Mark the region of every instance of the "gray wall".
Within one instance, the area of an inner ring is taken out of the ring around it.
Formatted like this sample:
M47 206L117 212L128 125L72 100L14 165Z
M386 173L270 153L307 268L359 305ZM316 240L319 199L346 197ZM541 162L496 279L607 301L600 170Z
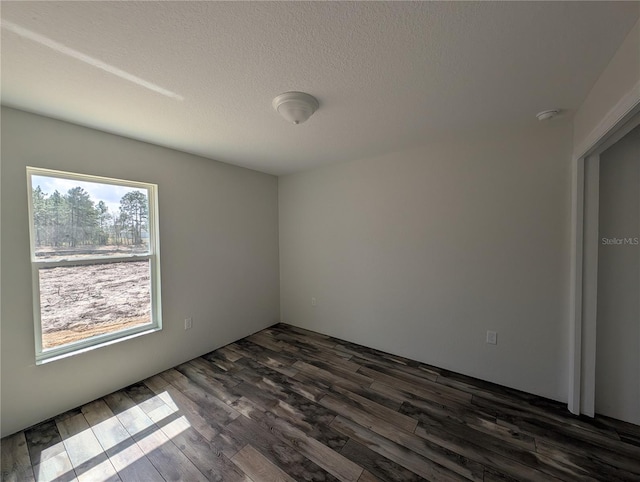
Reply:
M640 246L632 243L640 237L640 126L600 155L600 192L598 273L596 368L596 412L640 425ZM601 238L612 239L632 238L631 244L604 244Z
M7 108L2 108L1 185L1 286L1 352L2 436L6 435L259 330L279 320L278 236L277 179L272 176ZM154 183L158 183L162 282L163 331L39 366L35 366L27 203L26 165ZM193 317L193 330L183 331L184 317Z
M558 400L567 400L568 292L571 127L567 119L559 118L547 123L536 123L519 130L479 132L416 149L329 167L279 178L282 321ZM498 331L498 346L485 344L486 330Z

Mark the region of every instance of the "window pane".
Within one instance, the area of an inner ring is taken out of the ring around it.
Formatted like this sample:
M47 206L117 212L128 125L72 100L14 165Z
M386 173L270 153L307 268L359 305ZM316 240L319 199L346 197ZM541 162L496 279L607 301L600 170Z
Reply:
M149 198L147 189L103 183L60 178L35 174L31 176L33 216L32 233L36 260L52 261L99 257L124 256L149 253Z
M116 332L125 329L151 323L150 264L149 260L139 261L110 263L65 267L39 268L40 303L42 334L42 349L46 350L70 343L80 341L97 335Z

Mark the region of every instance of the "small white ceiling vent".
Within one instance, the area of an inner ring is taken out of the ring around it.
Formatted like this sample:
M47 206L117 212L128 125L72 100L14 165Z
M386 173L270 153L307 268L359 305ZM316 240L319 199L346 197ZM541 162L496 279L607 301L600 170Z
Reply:
M287 121L297 125L306 121L318 108L319 104L316 98L306 93L292 91L294 92L287 92L277 96L272 103L274 109Z

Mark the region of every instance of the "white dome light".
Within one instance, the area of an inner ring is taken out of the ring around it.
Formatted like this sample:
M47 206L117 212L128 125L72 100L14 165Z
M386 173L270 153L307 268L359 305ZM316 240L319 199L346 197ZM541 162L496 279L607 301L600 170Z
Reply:
M560 109L549 109L551 110L546 110L538 113L536 116L539 121L543 121L551 119L555 117L560 113Z
M276 97L272 103L274 109L287 121L297 125L306 121L318 108L319 104L316 98L306 93L300 92L286 92Z

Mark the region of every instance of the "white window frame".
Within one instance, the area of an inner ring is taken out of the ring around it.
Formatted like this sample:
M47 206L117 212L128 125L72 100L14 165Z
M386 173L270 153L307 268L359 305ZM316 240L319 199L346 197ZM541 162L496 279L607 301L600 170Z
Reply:
M162 329L160 279L160 262L157 185L153 184L32 167L28 166L27 173L29 226L33 297L35 344L35 360L38 365L88 351L97 348L158 331ZM56 261L38 259L36 255L32 187L32 175L43 176L121 186L145 190L148 194L149 254L135 254L113 257L86 257L70 260L64 259ZM44 350L42 346L39 270L44 268L104 264L139 261L149 260L150 269L151 323L114 332L101 334L75 342Z

